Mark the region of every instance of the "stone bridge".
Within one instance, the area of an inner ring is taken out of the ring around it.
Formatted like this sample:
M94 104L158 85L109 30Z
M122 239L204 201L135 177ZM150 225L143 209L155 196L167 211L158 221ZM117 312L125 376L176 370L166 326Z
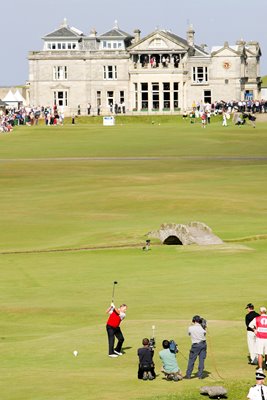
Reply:
M159 230L147 233L148 238L155 238L159 239L163 244L170 245L189 245L191 244L206 245L223 244L223 241L217 236L213 233L211 229L205 224L201 222L191 222L187 224L162 224Z

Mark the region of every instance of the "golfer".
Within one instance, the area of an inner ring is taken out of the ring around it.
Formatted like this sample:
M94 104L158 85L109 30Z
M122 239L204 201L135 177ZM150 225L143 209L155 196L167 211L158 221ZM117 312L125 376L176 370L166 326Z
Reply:
M264 385L264 378L266 377L264 373L260 372L256 372L256 385L255 385L249 389L249 394L248 392L247 398L251 400L263 400L267 399L267 386Z
M124 338L120 328L120 323L126 316L127 305L123 304L118 308L116 308L113 301L107 311L105 312L109 314L109 317L107 321L106 328L108 336L109 352L109 357L115 358L122 355L122 345L124 341ZM115 337L117 338L118 342L114 350L114 347Z

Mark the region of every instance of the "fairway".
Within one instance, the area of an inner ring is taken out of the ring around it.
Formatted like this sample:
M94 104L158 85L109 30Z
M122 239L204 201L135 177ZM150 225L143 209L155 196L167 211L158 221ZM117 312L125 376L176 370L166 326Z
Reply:
M0 233L1 365L0 391L2 400L13 400L158 399L201 399L199 387L218 384L227 387L229 400L245 399L249 388L254 383L254 367L247 364L246 332L244 321L246 303L251 302L258 308L266 303L265 287L267 256L266 206L267 202L267 123L259 122L255 130L250 126L222 128L220 119L214 119L206 129L178 118L162 118L150 120L119 118L115 127L103 127L100 119L81 121L75 125L55 126L17 127L10 135L0 135L1 229ZM208 355L205 366L207 376L204 381L194 380L169 383L163 379L158 353L163 339L175 339L179 346L178 363L185 374L190 343L186 329L195 313L208 319ZM221 246L164 246L152 238L150 252L141 251L149 231L158 229L162 223L187 223L191 221L205 222L225 242ZM107 358L106 316L105 311L111 300L113 280L118 280L115 296L115 305L124 302L128 305L127 319L121 324L125 339L123 356L117 359ZM137 381L137 350L144 336L150 337L152 324L156 327L156 342L155 357L157 379L152 382ZM79 352L78 357L73 356L74 349Z

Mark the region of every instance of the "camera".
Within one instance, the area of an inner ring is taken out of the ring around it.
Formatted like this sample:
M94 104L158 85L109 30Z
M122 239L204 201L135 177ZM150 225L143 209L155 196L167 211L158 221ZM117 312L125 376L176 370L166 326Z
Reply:
M173 353L175 354L179 352L178 346L176 342L174 340L170 340L169 343L169 350Z
M204 318L199 316L200 315L195 315L192 320L192 322L197 323L199 323L202 327L205 331L207 327L207 322Z
M149 343L149 347L152 351L156 346L156 343L155 338L150 338Z
M201 316L201 320L200 324L205 331L207 327L207 321L203 318Z

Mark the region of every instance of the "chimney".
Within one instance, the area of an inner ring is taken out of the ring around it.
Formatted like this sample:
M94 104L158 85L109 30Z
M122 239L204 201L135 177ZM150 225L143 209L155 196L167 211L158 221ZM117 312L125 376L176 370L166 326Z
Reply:
M140 37L141 31L139 29L135 29L134 32L134 43L136 43L140 41Z
M96 37L97 33L96 29L94 28L93 27L90 31L90 32L89 36L92 37Z
M65 17L61 25L60 24L60 28L67 28L68 26L67 20Z
M187 31L187 41L190 46L194 46L194 36L195 32L191 23Z

